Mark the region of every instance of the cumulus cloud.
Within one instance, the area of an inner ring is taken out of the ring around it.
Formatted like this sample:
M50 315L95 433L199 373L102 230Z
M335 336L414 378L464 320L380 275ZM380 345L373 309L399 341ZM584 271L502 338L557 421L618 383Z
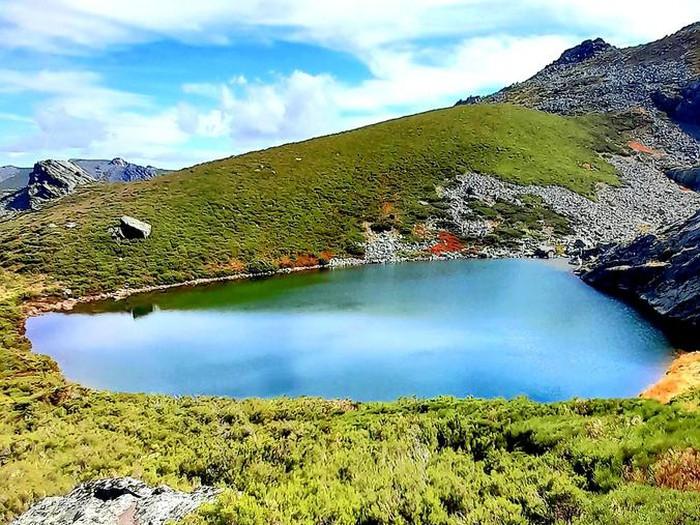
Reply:
M146 96L113 89L104 86L100 77L92 72L78 71L48 71L24 72L2 69L0 73L0 93L23 93L40 94L46 96L36 105L32 119L23 119L33 124L33 129L29 134L0 142L0 151L11 153L13 157L60 156L65 157L84 154L109 157L118 152L140 158L147 156L149 151L154 155L159 155L186 141L188 137L177 124L178 113L174 108L162 110L154 106L152 101Z
M291 41L338 50L352 55L368 69L367 79L352 82L323 73L311 74L301 70L260 81L235 73L228 82L203 82L183 84L181 100L166 106L143 94L110 88L100 76L90 71L57 69L30 72L0 69L0 93L30 93L41 98L31 115L0 114L0 120L20 122L24 130L31 121L32 132L0 144L0 150L15 155L121 155L170 165L209 159L214 153L227 154L354 127L400 115L446 105L465 95L487 92L529 76L584 37L602 36L617 45L628 45L661 37L700 18L700 4L695 0L668 0L664 3L629 0L375 0L203 0L174 3L170 0L128 0L96 2L92 0L0 0L0 51L25 50L48 57L61 55L65 65L73 54L101 54L113 48L164 40L175 40L192 44L226 45L235 41Z
M513 38L504 36L472 39L438 50L416 48L399 51L379 49L368 56L368 64L373 78L352 85L326 74L312 75L298 70L287 76L279 76L272 82L249 81L241 76L222 84L200 83L183 85L183 93L204 98L210 105L181 104L179 108L180 124L187 132L210 137L231 137L234 150L239 151L351 128L402 115L414 111L452 104L461 96L490 89L528 77L557 56L567 41L560 37Z
M498 0L353 0L253 0L232 2L228 0L200 0L196 2L178 2L175 8L171 0L122 0L118 2L85 0L0 0L0 45L38 48L43 50L88 47L100 48L117 43L134 43L166 37L188 41L225 43L238 36L296 40L337 47L358 52L379 46L423 38L480 34L506 29L517 35L524 28L547 31L576 27L586 33L594 31L623 43L660 37L695 19L700 18L700 5L694 0L669 0L663 3L634 0L525 0L516 1Z

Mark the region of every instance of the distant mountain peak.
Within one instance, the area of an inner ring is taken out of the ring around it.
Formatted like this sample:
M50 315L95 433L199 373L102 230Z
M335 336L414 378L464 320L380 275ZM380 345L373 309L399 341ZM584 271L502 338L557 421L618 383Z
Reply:
M613 48L613 46L601 38L585 40L576 46L566 50L562 54L552 65L565 65L579 63L587 60L600 53Z
M73 192L79 186L90 183L119 182L130 182L150 179L167 172L150 166L146 167L131 163L120 157L111 160L89 159L71 159L66 161L50 159L39 161L31 168L20 168L9 166L0 168L0 217L8 212L37 209L45 203Z

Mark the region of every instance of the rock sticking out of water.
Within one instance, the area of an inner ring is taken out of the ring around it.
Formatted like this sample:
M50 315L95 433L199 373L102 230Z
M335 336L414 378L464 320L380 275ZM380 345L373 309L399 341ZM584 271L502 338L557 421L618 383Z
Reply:
M92 481L81 485L64 497L50 497L44 499L14 521L13 525L163 525L167 522L180 520L203 504L212 500L218 494L219 490L209 487L202 487L191 493L179 492L164 486L153 488L140 481L128 477Z
M700 211L687 221L676 225L657 235L645 235L626 245L619 246L604 253L590 271L582 276L584 280L595 287L615 293L642 305L675 328L672 332L680 339L690 339L690 343L697 344L697 330L700 325Z

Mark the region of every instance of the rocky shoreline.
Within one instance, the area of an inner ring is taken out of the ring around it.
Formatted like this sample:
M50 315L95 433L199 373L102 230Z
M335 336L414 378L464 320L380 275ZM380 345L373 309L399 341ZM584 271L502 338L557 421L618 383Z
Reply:
M585 282L599 289L630 301L662 323L667 327L670 335L682 345L696 347L700 344L698 333L700 326L700 211L687 220L676 224L661 232L642 236L630 243L617 246L603 253L582 277Z
M475 220L469 206L470 200L477 199L486 203L501 200L518 205L524 195L538 196L552 210L566 217L570 222L572 234L558 237L551 234L547 242L552 245L559 244L565 247L565 252L574 254L577 241L588 249L597 245L629 241L642 234L657 231L666 225L686 219L696 210L700 208L700 193L691 192L672 182L652 163L639 156L626 157L612 156L607 160L616 167L621 183L621 187L603 185L599 188L595 199L590 199L565 188L556 186L521 186L503 181L495 177L476 173L468 173L458 178L458 184L447 192L452 220L461 234L482 236L488 234L494 226L486 220ZM514 250L513 255L532 255L538 246L536 242L526 240L520 250Z

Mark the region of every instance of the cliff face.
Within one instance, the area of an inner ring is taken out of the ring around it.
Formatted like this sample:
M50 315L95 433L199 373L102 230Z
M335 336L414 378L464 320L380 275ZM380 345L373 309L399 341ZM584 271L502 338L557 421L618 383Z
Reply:
M146 167L131 163L119 158L111 160L91 160L77 159L68 161L48 160L37 162L32 169L9 167L2 168L9 177L0 184L0 194L5 187L5 196L0 199L0 215L20 211L35 210L48 202L72 193L78 187L84 184L98 182L129 182L152 179L164 172L151 166Z
M700 276L700 211L686 221L676 225L657 235L642 236L629 244L618 246L603 254L588 272L583 275L583 280L595 287L627 299L641 306L670 326L669 334L681 341L695 345L700 343Z
M36 163L31 173L26 187L0 200L0 207L8 211L36 210L45 203L72 193L77 187L96 181L87 172L77 165L69 161L46 160Z

